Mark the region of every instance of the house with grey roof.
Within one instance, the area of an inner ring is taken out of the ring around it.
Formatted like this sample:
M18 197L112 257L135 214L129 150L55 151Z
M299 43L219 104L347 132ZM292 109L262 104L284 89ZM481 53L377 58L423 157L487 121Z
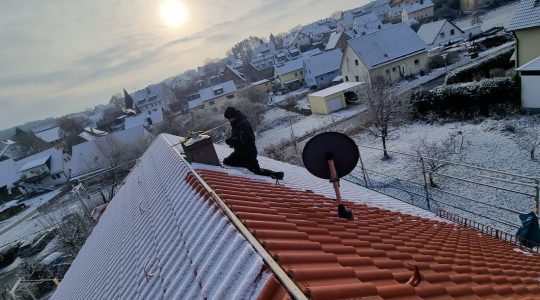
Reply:
M430 0L421 0L417 3L403 6L402 9L402 21L413 20L420 21L424 19L430 18L434 16L434 3Z
M334 49L338 48L344 51L347 45L347 41L353 37L349 36L346 32L335 32L333 33L332 33L326 46L325 51L333 50Z
M236 97L237 88L233 80L221 83L199 90L199 92L193 96L191 100L188 101L188 105L189 109L202 109L209 108L215 110L219 110L224 103L228 100L234 100Z
M330 85L333 79L341 75L341 71L340 66L342 58L342 54L341 49L335 49L311 57L305 60L304 61L304 78L307 85L311 87L316 86L314 87L321 88Z
M456 24L449 20L445 19L425 24L422 24L417 33L420 37L426 44L430 48L436 47L450 43L461 41L467 38L467 36L465 32L459 28Z
M175 96L172 90L163 83L158 84L150 85L143 89L136 92L131 95L134 101L135 108L142 112L152 110L156 110L159 108L167 108L169 103L173 101Z
M511 20L507 30L512 31L516 37L517 41L516 45L517 51L516 64L518 68L537 58L540 54L540 2L537 0L522 0L519 4L513 17Z
M353 23L353 29L357 35L363 35L372 33L382 29L383 25L375 13L372 12L367 14L354 18Z
M408 26L404 24L396 24L371 34L368 34L348 41L348 46L345 51L341 63L341 71L345 82L351 81L372 83L376 79L381 78L390 82L395 82L400 80L405 77L421 73L426 68L427 60L427 47L424 41Z
M304 83L303 70L303 58L299 58L292 60L281 63L275 66L274 76L278 85L282 89L293 89L300 86Z

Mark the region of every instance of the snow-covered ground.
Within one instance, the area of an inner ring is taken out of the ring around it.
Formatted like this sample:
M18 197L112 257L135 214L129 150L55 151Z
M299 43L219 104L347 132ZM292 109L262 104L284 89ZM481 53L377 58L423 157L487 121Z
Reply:
M507 27L511 19L515 12L516 7L520 3L518 1L496 9L487 12L482 18L483 22L481 26L483 31L487 30L493 27L499 27L497 26ZM471 19L472 18L468 17L456 22L457 26L464 30L472 27Z
M274 108L265 115L266 122L273 122L274 126L270 129L258 133L257 140L257 145L260 150L269 145L275 145L286 139L290 139L292 135L297 138L342 120L347 119L365 111L366 107L361 105L357 105L326 115L316 115L304 116L289 112L280 108ZM296 117L291 116L296 114Z
M388 149L399 152L414 153L414 146L422 136L430 140L441 140L448 137L451 133L455 134L461 131L464 137L465 155L461 163L537 178L540 178L540 162L530 160L527 152L519 148L511 139L511 134L504 131L507 120L488 120L479 124L463 123L452 123L432 125L421 123L417 123L410 125L395 135L393 139L388 142ZM441 204L441 208L479 222L492 225L511 233L515 233L515 227L503 226L492 220L480 218L476 213L517 225L521 224L517 215L510 212L474 202L480 201L524 213L530 212L534 202L534 188L522 186L496 180L489 180L479 176L495 177L507 180L531 183L531 181L511 176L507 176L490 172L479 171L472 168L456 166L446 166L438 172L463 179L501 187L529 194L529 196L514 193L448 178L436 177L435 181L442 190L472 199L473 201L456 197L432 190L434 199L471 211L470 213ZM392 177L417 183L419 188L417 193L423 194L423 183L422 168L418 158L413 158L402 154L391 153L392 158L388 160L381 160L382 151L370 149L361 146L366 146L380 148L382 144L367 133L362 133L354 138L360 146L361 156L369 175L373 180L385 182L389 185L396 183ZM457 157L450 157L454 161ZM399 190L399 185L394 187ZM521 120L528 118L524 116Z

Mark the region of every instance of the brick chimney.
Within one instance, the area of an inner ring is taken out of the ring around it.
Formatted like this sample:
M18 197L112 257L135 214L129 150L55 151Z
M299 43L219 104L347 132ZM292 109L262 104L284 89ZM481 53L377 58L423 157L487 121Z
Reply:
M198 163L210 165L220 166L220 163L212 141L211 137L207 135L201 135L196 133L185 142L182 145L184 152L187 157L188 161L192 163Z

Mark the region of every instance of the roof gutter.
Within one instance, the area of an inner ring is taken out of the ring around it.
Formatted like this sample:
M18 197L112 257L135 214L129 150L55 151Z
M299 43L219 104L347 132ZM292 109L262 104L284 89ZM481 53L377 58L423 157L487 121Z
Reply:
M263 260L273 273L278 281L282 284L289 293L293 299L303 300L308 298L304 294L272 257L257 240L249 230L219 196L204 180L184 157L174 144L171 144L169 140L165 139L171 148L175 151L179 158L187 167L192 174L208 193L214 201L238 230L246 239Z

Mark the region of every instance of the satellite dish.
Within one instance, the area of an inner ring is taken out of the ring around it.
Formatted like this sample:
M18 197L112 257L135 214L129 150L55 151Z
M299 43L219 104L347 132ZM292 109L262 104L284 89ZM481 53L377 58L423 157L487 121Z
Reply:
M328 161L333 159L338 179L347 175L354 170L357 165L360 156L358 148L354 141L349 137L341 133L333 132L326 132L318 135L312 138L305 146L303 151L302 158L304 165L309 172L315 176L324 179L332 179Z
M312 138L306 145L303 152L302 157L304 165L309 172L315 176L324 179L329 179L333 185L335 192L338 211L338 217L350 220L353 219L352 211L344 206L341 201L341 197L339 183L339 178L347 175L354 170L360 158L360 154L357 146L351 138L343 134L334 132L326 132L318 135Z

